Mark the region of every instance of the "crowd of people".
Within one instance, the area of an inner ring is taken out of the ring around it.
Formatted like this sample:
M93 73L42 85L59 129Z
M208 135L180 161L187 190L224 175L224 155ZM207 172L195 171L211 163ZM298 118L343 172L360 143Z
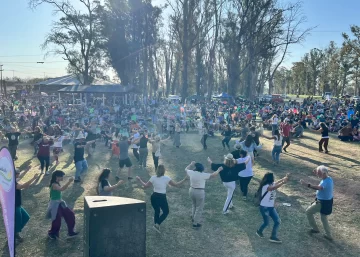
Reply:
M58 239L62 217L67 222L69 238L79 234L75 230L75 215L62 198L62 192L73 183L81 183L88 169L87 158L91 158L97 146L102 144L111 151L111 157L119 159L119 169L113 173L118 183L112 186L109 181L111 170L104 168L99 176L96 190L99 195L110 196L114 190L126 182L121 179L125 167L128 181L133 179L133 160L142 168L146 168L149 152L148 145L151 145L151 154L156 174L145 183L138 175L136 179L144 188L152 186L151 204L154 210L154 229L160 233L160 226L169 214L169 207L166 196L167 185L178 187L190 180L189 196L192 203L191 219L193 229L199 229L202 225L202 213L204 208L206 180L219 175L227 193L222 212L226 216L233 207L233 194L238 183L244 200L248 200L248 186L254 175L253 166L262 147L261 138L273 140L272 158L274 165L279 165L281 153L289 151L292 137L303 137L306 130L310 129L321 133L318 151L328 153L329 133L339 133L338 138L343 141L359 141L360 102L336 99L323 101L316 100L310 97L301 102L290 100L284 104L253 102L242 100L232 104L215 101L198 103L190 102L183 104L157 99L150 99L146 104L135 102L128 106L116 102L104 104L95 100L86 105L71 105L65 101L61 103L47 99L34 99L25 96L23 99L12 99L3 103L1 107L2 137L8 139L8 148L16 164L19 139L29 140L34 149L34 155L40 162L40 174L51 175L51 181L49 186L50 198L48 209L48 217L53 221L48 234L51 239ZM173 147L181 148L181 135L192 130L198 131L202 148L207 151L207 138L220 132L223 149L228 151L222 163L214 163L208 158L209 165L213 173L206 173L204 165L194 161L185 168L184 180L177 182L166 176L166 164L159 164L162 143L172 140ZM320 213L327 239L333 240L327 217L332 212L333 196L333 183L326 166L319 166L313 171L321 180L320 185L312 185L301 180L301 184L316 191L316 200L306 211L311 228L310 233L320 233L313 217L314 213ZM280 219L275 208L276 189L284 185L291 178L289 174L275 182L274 174L269 172L262 179L255 198L264 222L255 233L263 239L263 232L269 223L269 216L274 220L270 241L276 243L282 243L277 234L280 223ZM60 164L60 158L65 144L72 144L74 148L75 177L62 184L65 173L59 169L51 173L49 167ZM30 217L21 205L21 190L30 187L39 177L35 174L34 178L25 183L16 182L16 238L22 241L20 233ZM17 178L21 179L25 172L17 171ZM230 145L231 138L235 138L235 145Z

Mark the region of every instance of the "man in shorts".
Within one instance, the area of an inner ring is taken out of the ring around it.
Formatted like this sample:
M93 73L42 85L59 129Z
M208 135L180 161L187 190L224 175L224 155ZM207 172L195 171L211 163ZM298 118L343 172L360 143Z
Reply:
M117 180L121 180L119 176L121 172L121 170L125 165L128 169L128 180L134 179L131 176L131 170L132 164L128 154L129 146L131 145L131 141L128 141L128 138L125 136L121 138L121 140L118 145L119 145L120 150L119 163L120 170L119 168L119 173L116 177Z

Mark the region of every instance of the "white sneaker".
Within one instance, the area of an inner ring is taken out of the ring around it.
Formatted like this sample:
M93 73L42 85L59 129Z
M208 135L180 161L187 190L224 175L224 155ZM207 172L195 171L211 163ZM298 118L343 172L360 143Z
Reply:
M236 206L232 205L228 207L230 208L228 209L232 209Z
M50 172L48 171L46 171L45 175L50 175Z
M224 212L223 211L223 215L226 215L230 213L230 211L228 210Z
M154 224L153 228L157 231L155 232L161 233L160 229L160 225L156 224Z

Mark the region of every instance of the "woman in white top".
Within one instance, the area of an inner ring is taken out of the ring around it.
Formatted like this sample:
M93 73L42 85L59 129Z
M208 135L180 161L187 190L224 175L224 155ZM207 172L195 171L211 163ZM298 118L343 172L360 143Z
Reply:
M278 122L279 120L276 114L274 114L271 119L272 127L272 135L274 135L276 129L277 131L278 129Z
M166 189L169 183L171 186L178 187L184 183L187 178L187 176L179 182L175 182L169 177L165 175L165 169L164 165L159 165L156 171L156 176L152 176L147 183L143 182L140 177L136 177L139 182L146 188L152 186L153 186L154 191L151 197L151 204L154 210L154 224L153 228L160 234L160 226L162 222L166 219L169 213L169 209L167 200L166 195ZM160 216L160 209L163 212Z
M275 164L279 164L280 159L280 155L282 148L282 143L283 137L280 135L279 130L275 130L274 134L272 137L268 137L264 135L262 136L268 139L274 139L274 143L273 147L272 154L273 163Z
M205 181L218 175L223 169L222 167L219 167L218 170L212 173L204 173L204 166L200 163L196 163L193 160L185 169L185 171L190 178L190 185L189 194L192 201L192 216L191 214L193 224L192 228L196 229L201 227L201 219L204 206L205 196Z
M277 238L277 232L281 222L279 216L274 207L275 206L276 190L277 189L287 182L289 178L289 173L282 179L274 183L274 177L273 173L267 172L264 176L259 186L258 193L261 193L260 212L263 218L263 224L259 228L256 233L260 238L264 238L263 231L269 224L269 216L274 220L274 224L271 236L269 241L275 243L281 243L282 241Z

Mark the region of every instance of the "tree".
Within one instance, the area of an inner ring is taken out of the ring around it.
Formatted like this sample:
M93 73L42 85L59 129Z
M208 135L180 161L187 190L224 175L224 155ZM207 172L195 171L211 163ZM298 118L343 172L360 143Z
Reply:
M52 48L51 53L62 56L64 60L69 62L68 70L73 73L78 74L81 81L85 84L91 84L93 77L101 77L104 64L101 60L103 59L102 44L102 38L100 32L100 22L98 14L102 8L100 1L94 0L29 0L30 7L34 9L41 4L48 4L54 7L54 12L62 16L58 21L54 22L51 31L47 36L42 46L45 49ZM75 7L74 1L83 6L82 11Z

